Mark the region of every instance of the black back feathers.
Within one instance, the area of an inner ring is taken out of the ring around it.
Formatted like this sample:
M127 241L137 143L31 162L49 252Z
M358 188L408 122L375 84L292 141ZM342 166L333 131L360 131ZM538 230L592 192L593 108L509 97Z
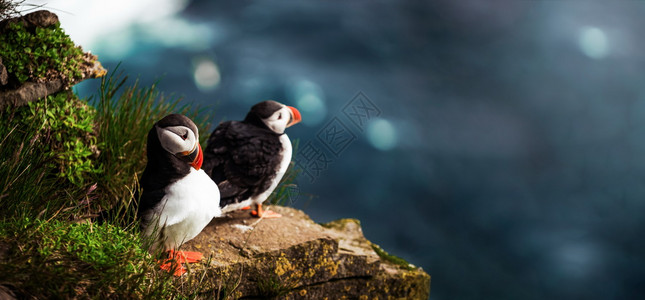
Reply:
M254 195L260 194L268 189L276 175L282 157L281 153L282 147L279 139L280 135L267 128L261 120L262 117L268 117L274 112L281 108L280 104L266 101L252 107L244 122L232 121L221 123L214 131L208 139L208 144L204 152L204 163L203 168L210 177L218 184L221 194L220 207L242 201Z

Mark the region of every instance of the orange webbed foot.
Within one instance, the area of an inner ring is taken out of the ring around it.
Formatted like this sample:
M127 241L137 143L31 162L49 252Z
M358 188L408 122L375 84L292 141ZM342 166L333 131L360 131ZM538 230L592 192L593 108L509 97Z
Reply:
M266 210L260 215L259 216L257 211L252 211L251 214L252 215L255 217L262 218L278 218L282 217L282 215L273 211L267 210Z
M199 252L187 251L179 251L169 250L169 258L174 258L177 262L182 263L193 263L201 261L203 258L203 254Z
M161 263L160 268L160 269L169 272L167 273L171 273L175 276L179 277L186 273L187 271L185 267L180 263L171 259L166 259Z
M262 206L261 204L257 204L257 210L251 212L251 215L255 217L262 218L278 218L282 217L282 215L278 213L268 210L263 210Z
M182 251L168 250L168 258L160 262L160 269L164 270L178 277L181 276L187 272L186 268L181 264L188 263L193 263L201 261L203 257L203 254L199 252L186 251Z

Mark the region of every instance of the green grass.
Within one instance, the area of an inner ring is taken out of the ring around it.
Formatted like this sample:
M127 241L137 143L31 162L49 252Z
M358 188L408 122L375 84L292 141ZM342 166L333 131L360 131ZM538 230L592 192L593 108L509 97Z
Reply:
M74 94L67 92L61 92L56 94L48 96L41 101L31 102L26 106L16 109L13 117L5 118L11 128L17 125L21 128L29 128L33 124L39 128L30 128L38 137L38 151L42 153L49 162L50 167L58 170L57 175L66 179L71 183L81 187L86 179L92 174L101 174L103 169L91 158L97 155L99 150L94 131L94 122L95 110L85 102L78 99Z
M4 244L4 252L0 266L0 282L9 283L20 298L74 298L82 295L83 298L103 298L112 297L116 294L123 298L166 297L171 296L171 290L165 285L173 280L170 276L156 271L156 263L141 246L141 242L137 235L107 223L101 225L85 224L70 224L66 222L22 219L9 222L0 222L0 244Z
M174 297L181 299L204 297L215 299L226 299L228 293L234 290L234 285L215 287L209 283L215 279L208 268L195 268L180 279L157 269L157 255L147 254L147 242L141 239L138 225L132 218L136 213L137 182L146 164L145 142L148 131L157 120L170 113L182 113L194 120L200 131L202 145L210 134L208 121L213 113L194 107L180 99L164 97L155 86L143 87L137 82L130 84L122 73L114 71L102 80L100 89L89 101L79 100L72 94L57 95L22 108L8 108L0 112L0 235L0 284L10 289L20 298L105 298L164 299ZM291 168L274 194L273 202L287 204L294 186L292 182L298 173ZM73 157L76 162L90 161L92 167L80 172L70 171L77 179L67 176L59 161L62 157ZM92 224L87 217L101 210L112 208L117 212L104 224ZM78 137L84 146L67 148L64 143ZM267 294L281 293L279 288L269 282L265 284ZM85 151L94 145L98 150L90 155Z
M2 139L0 143L0 219L10 218L39 217L48 218L57 211L61 211L66 206L73 206L76 201L83 198L83 189L69 182L60 172L57 161L59 153L47 152L48 148L62 150L62 144L57 142L57 146L50 146L52 131L45 127L46 121L40 117L47 114L40 114L35 118L29 114L31 107L23 107L19 109L8 108L0 113L0 135Z
M184 279L176 279L166 273L157 270L156 259L145 251L146 243L142 241L136 223L125 222L127 216L132 216L136 213L135 198L138 177L146 164L145 143L147 134L153 123L170 113L183 113L192 118L203 132L207 132L209 116L182 103L181 99L169 99L160 94L155 87L140 87L137 83L125 88L125 77L114 73L103 79L99 93L89 102L95 108L78 110L78 103L69 104L59 95L33 105L20 108L8 108L0 113L0 192L0 282L22 297L51 298L114 298L167 298L173 295L193 295L200 289L185 290ZM92 164L100 167L100 172L81 172L79 180L74 182L64 175L56 162L61 155L71 151L73 155L84 154L76 148L52 147L60 140L55 136L62 134L60 141L73 140L72 135L66 135L73 130L81 130L73 135L90 135L101 154L87 157ZM87 215L112 207L120 208L121 213L110 222L100 224L77 224L78 220L88 222ZM64 122L70 118L86 120L89 113L92 118L92 125L76 120L62 130L51 125L55 119Z
M0 112L0 134L3 138L0 143L0 219L10 217L50 218L63 213L69 220L104 209L121 207L122 215L132 215L138 179L146 164L145 146L147 133L155 122L170 113L182 113L192 118L203 133L208 131L208 115L199 109L193 109L187 104L182 105L182 99L169 99L160 94L155 87L141 87L135 82L131 87L124 87L125 77L114 72L102 80L101 88L89 103L78 99L73 93L63 92L19 108L10 107Z

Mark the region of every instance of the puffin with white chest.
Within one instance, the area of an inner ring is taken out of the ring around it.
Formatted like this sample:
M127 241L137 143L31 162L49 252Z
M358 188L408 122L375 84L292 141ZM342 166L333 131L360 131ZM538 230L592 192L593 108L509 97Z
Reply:
M140 181L141 192L137 214L141 222L143 234L153 240L151 251L161 248L169 253L169 258L180 264L175 270L169 261L162 264L162 269L173 271L175 275L181 275L186 272L181 263L201 261L202 254L198 252L176 251L181 245L197 236L212 219L221 215L219 204L219 188L201 168L203 160L203 154L199 141L198 128L188 117L178 114L171 114L158 121L148 133L147 148L147 164Z
M262 204L272 193L286 172L292 158L292 144L284 130L301 121L300 112L295 108L273 101L263 101L253 106L243 121L229 121L221 123L213 132L209 138L204 153L204 164L203 168L218 186L221 193L220 205L225 213L246 207L255 204L256 210L251 212L253 216L267 218L278 218L280 214L262 208Z

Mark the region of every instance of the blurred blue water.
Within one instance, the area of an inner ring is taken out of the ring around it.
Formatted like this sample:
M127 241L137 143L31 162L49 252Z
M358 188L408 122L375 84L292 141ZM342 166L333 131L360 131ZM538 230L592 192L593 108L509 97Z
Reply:
M595 1L435 1L428 3L405 1L278 1L218 3L194 0L180 15L197 38L168 35L164 41L151 38L142 24L106 37L94 51L109 69L122 60L122 69L149 84L161 76L160 89L184 97L185 101L216 106L213 123L226 119L242 119L251 104L269 98L300 107L307 121L289 130L290 138L317 145L330 161L313 179L304 175L298 179L300 195L293 206L305 209L318 223L346 217L361 219L366 237L432 274L432 299L631 299L644 294L645 266L644 224L645 200L645 41L641 33L645 25L645 3L638 1L603 2ZM335 118L356 137L337 156L326 149L316 137ZM343 111L360 91L381 111L372 121L357 127ZM96 88L96 81L77 86L78 93L89 95Z

